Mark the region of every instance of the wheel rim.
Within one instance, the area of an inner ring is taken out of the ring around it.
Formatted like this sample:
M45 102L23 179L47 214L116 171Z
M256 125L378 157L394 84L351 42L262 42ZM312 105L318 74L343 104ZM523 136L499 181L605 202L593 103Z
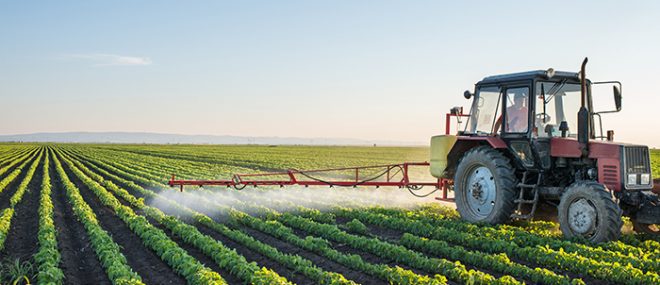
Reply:
M471 213L478 218L484 218L491 214L494 207L496 195L496 184L491 170L484 166L477 166L470 170L466 180L466 191L463 191L465 200L467 201L467 205Z
M571 230L575 233L581 235L586 236L593 232L597 227L597 221L598 217L596 209L592 203L586 199L581 198L572 202L569 207L568 212L568 224Z

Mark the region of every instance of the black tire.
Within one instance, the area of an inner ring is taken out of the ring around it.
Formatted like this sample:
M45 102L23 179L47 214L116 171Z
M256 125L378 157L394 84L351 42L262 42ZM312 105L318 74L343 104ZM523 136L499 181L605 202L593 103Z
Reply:
M558 217L561 231L567 239L579 236L596 243L616 240L620 237L623 224L622 215L622 211L605 186L596 182L586 181L574 182L566 191L562 196L558 208ZM575 206L571 213L571 205Z
M454 179L454 184L455 198L457 209L463 219L470 222L482 222L492 224L499 224L509 221L515 207L514 200L516 196L516 179L514 171L508 158L498 151L486 146L480 146L472 149L465 153L458 165ZM474 185L468 185L468 180L474 171L481 167L486 167L492 175L490 178L495 184L494 198L490 195L486 202L492 206L487 214L479 213L480 209L474 205L474 199L470 198L474 192Z

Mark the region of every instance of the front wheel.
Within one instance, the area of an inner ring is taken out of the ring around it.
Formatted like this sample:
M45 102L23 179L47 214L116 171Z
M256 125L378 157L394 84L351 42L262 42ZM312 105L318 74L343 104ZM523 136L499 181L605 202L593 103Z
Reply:
M514 209L515 185L516 178L509 161L503 154L489 147L477 147L467 152L462 158L456 170L454 184L455 198L457 209L463 219L472 222L483 222L493 224L498 224L508 221L510 216Z
M612 196L603 185L595 182L576 182L570 186L562 196L558 209L558 217L561 230L565 237L570 238L578 236L585 238L593 242L603 242L615 240L619 238L623 224L621 216L622 212L617 203L613 200Z

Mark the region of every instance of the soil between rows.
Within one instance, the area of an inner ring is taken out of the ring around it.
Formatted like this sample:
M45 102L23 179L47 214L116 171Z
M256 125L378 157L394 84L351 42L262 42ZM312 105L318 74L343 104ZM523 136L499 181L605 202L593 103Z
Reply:
M371 224L365 223L368 229L369 234L375 237L379 237L386 241L391 242L398 240L403 235L404 231L395 230ZM605 280L600 280L581 274L559 270L551 270L557 274L569 276L571 278L581 278L587 284L594 284L598 285L615 284ZM468 269L472 269L484 272L499 278L500 277L507 274L499 273L487 268L473 266L468 264L462 263ZM532 268L545 268L545 267L509 256L509 259L513 262ZM443 256L427 253L422 253L430 257L444 258L448 260L453 260ZM342 218L337 218L338 224L348 222L350 219ZM520 281L524 281L528 284L532 284L534 282L513 276ZM468 250L480 251L479 249L463 247Z
M24 152L17 152L19 153L15 153L11 156L7 157L6 156L4 160L0 161L0 168L2 168L11 163L18 157L26 153Z
M370 231L373 235L383 238L387 241L391 242L400 238L403 232L398 231L371 225L369 225ZM384 259L364 252L354 250L343 245L339 244L337 246L340 251L351 253L359 254L368 261L375 263L382 263ZM608 282L578 275L570 273L568 273L569 276L582 278L590 284L609 284ZM466 264L465 265L467 269L475 269L492 275L496 277L501 277L503 274L487 269L480 268ZM392 266L397 265L407 269L411 269L391 261L387 263ZM337 223L344 223L348 221L348 219L343 219L339 218ZM348 278L347 273L340 271L336 271L343 274ZM262 233L264 235L269 238L277 240L277 239ZM431 253L430 257L438 257L442 258L442 256L436 256ZM297 231L295 231L302 237L306 236ZM322 257L320 257L329 262L333 262ZM527 265L523 262L515 261L516 262ZM275 246L284 252L279 246ZM519 278L518 279L522 281L526 281ZM257 238L263 241L262 239L255 236ZM322 268L324 266L317 265ZM245 229L240 229L245 232ZM354 280L356 278L350 278ZM418 274L419 270L417 270Z
M65 277L64 281L68 284L111 284L91 245L89 238L83 224L79 222L73 211L61 182L61 178L56 174L52 161L49 170L52 186L52 200L54 207L53 218L57 234L58 248L61 254L61 260L60 267L63 271Z
M190 255L209 268L222 276L228 284L244 284L245 282L233 275L228 271L219 267L215 261L210 257L206 256L202 251L184 241L174 234L166 227L149 217L146 217L150 223L167 234L167 236L175 242ZM140 211L131 206L127 201L115 195L115 196L121 203L130 207L137 213L142 215L142 211ZM144 198L144 196L132 190L124 188L126 190L132 195L139 198ZM110 181L123 188L122 183L109 178L104 178ZM144 202L148 205L148 200ZM92 172L97 173L96 172L90 169Z
M24 167L21 171L4 189L0 189L0 205L0 212L10 206L10 200L16 191L19 185L27 175L27 170L30 164L37 157L33 157ZM7 176L22 163L22 162L12 167L12 169L7 171L6 175L2 178L0 180Z
M387 284L387 282L376 278L364 273L347 267L317 254L298 247L259 231L246 227L242 227L239 229L260 241L275 247L282 252L289 254L297 254L309 260L318 267L327 271L340 273L346 278L361 284Z
M29 183L21 200L15 207L15 212L11 222L10 228L5 241L5 250L2 254L2 257L9 256L11 259L30 260L37 251L38 248L39 212L41 189L41 184L43 177L43 168L44 162L42 157L30 182Z
M391 229L370 224L365 224L367 227L367 235L362 235L371 238L378 238L389 243L394 244L398 244L398 242L403 235L404 232ZM499 272L494 271L490 269L475 266L461 262L468 270L472 269L473 270L480 271L491 275L495 277L495 278L499 278L505 275ZM427 253L411 249L408 249L415 252L419 252L426 256L430 258L436 258L445 259L451 261L456 261L456 260L443 256L430 253ZM351 220L350 219L342 218L337 218L337 224L343 224ZM514 277L519 281L523 281L527 284L533 284L533 282L518 277Z
M315 284L315 282L304 276L293 271L261 254L250 249L222 235L211 229L199 224L196 224L196 228L202 233L211 237L220 242L229 248L235 249L240 254L245 257L249 261L254 261L260 265L274 270L291 281L297 284ZM169 214L173 214L167 212L166 209L160 209Z
M92 209L96 215L100 225L104 229L111 235L113 240L120 246L121 252L126 258L129 266L142 277L143 282L147 284L185 284L186 280L177 274L152 251L143 244L139 236L132 232L124 222L109 208L102 204L97 196L76 176L71 171L66 163L62 162L65 170L71 181L75 184L84 200Z
M13 155L12 157L5 160L4 162L0 163L0 168L5 167L10 164L16 161L18 158L27 154L27 156L23 158L24 159L20 162L15 164L9 168L0 176L0 180L8 175L14 169L18 167L25 159L30 159L34 154L36 158L36 152L40 150L36 147L35 149L24 152L17 155Z
M147 217L147 219L151 224L165 232L167 236L175 242L191 256L207 267L216 272L219 273L226 282L231 285L236 284L244 284L245 282L238 278L227 270L220 268L214 260L210 257L206 255L199 249L194 246L187 243L180 238L174 234L166 227L151 218Z

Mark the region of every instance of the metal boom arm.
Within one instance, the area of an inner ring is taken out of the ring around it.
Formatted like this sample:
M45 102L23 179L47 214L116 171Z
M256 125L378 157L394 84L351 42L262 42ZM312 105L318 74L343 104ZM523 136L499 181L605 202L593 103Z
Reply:
M375 187L386 186L414 189L416 190L425 186L431 186L437 189L446 189L448 181L443 179L437 179L437 181L411 181L409 174L409 168L416 166L429 166L429 162L404 162L406 163L396 164L354 167L307 170L303 171L294 169L289 169L285 171L261 173L255 174L234 174L231 180L186 180L178 179L173 175L167 184L172 187L179 186L182 192L185 185L202 186L208 185L213 186L222 186L233 187L240 190L248 186L280 186L280 187L293 185L308 186L337 186L342 187L375 186ZM340 171L354 173L354 177L350 179L322 179L315 176L319 174ZM369 170L374 171L382 168L382 171L372 177L361 179L361 174Z

